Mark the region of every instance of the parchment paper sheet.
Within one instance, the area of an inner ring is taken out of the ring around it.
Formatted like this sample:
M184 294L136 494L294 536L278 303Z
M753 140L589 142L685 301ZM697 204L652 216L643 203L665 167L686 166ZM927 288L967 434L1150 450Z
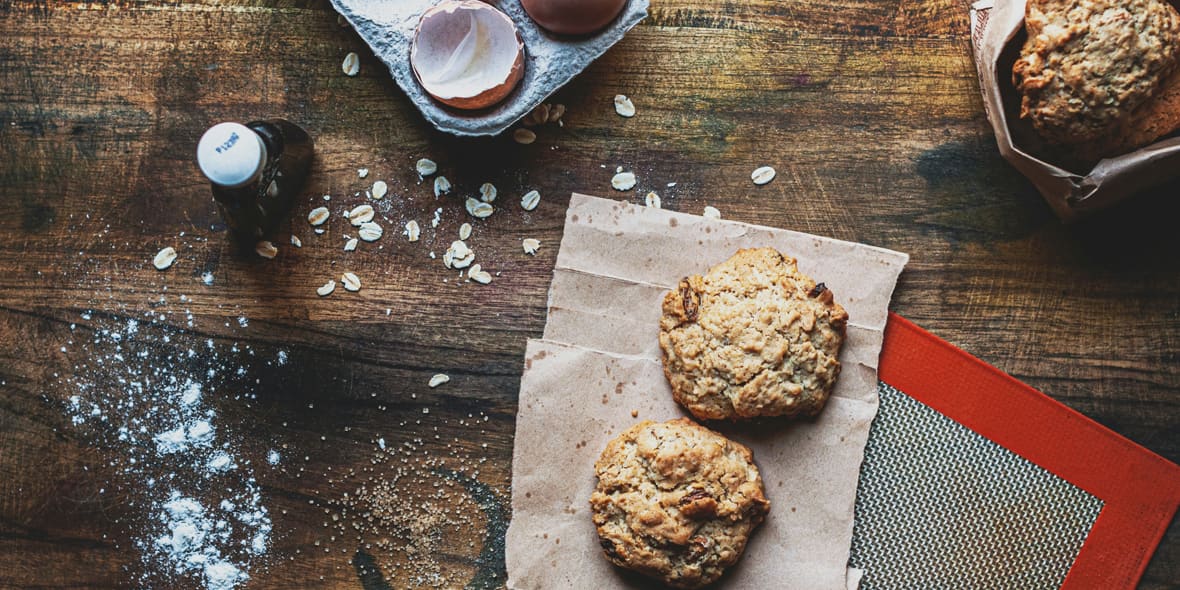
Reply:
M1161 184L1180 175L1180 137L1167 138L1128 154L1103 160L1083 175L1066 170L1031 154L1027 146L1021 146L1013 126L1027 124L1019 120L1019 101L1013 102L1016 91L1012 83L1011 62L1002 58L1006 48L1023 29L1026 0L980 0L971 5L970 16L973 54L979 74L986 114L993 128L1001 155L1031 181L1062 220L1071 221L1083 215L1109 206L1147 188ZM1005 103L1005 95L1009 97L1007 109Z
M859 575L847 568L857 479L870 424L877 410L876 369L891 293L908 256L898 252L787 231L666 211L575 194L571 200L552 285L544 339L528 342L519 402L513 463L512 520L505 541L509 589L587 588L599 589L652 587L647 583L610 565L602 555L587 506L595 484L593 465L609 438L642 419L665 421L685 414L674 402L662 370L657 340L659 311L663 294L687 274L700 273L744 247L772 246L799 259L802 271L827 284L851 315L847 342L841 353L842 373L829 404L815 421L771 422L754 426L710 425L752 448L773 507L766 521L754 536L740 565L719 584L723 588L794 588L814 590L854 588Z

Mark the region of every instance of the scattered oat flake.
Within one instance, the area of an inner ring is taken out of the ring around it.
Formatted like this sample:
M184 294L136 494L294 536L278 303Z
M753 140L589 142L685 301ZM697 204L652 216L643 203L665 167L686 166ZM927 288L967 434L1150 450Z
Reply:
M372 185L371 192L372 198L376 200L382 199L387 193L388 188L386 182L379 180Z
M619 172L612 177L611 184L615 190L626 191L631 189L637 184L636 176L631 172Z
M433 161L426 158L418 159L415 166L417 172L420 176L425 177L432 175L437 171L437 164Z
M549 112L548 121L550 123L560 122L566 111L566 105L558 103L553 105Z
M433 212L433 217L431 223L432 228L436 228L439 226L441 219L442 208L438 208Z
M361 168L357 170L358 176L359 178L363 179L367 177L369 173L369 169L365 168Z
M703 215L704 217L714 219L721 219L721 214L719 210L711 206L707 206L704 208Z
M300 239L296 236L291 234L290 239L290 244L298 248L301 248L302 244Z
M358 233L359 233L360 238L368 242L372 242L380 239L383 235L383 229L379 224L371 222L366 222L361 225Z
M492 280L491 275L487 272L482 270L481 266L479 264L475 264L469 269L468 276L470 279L482 284L489 284Z
M452 257L451 266L456 269L462 269L471 265L475 257L475 253L469 250L463 257Z
M256 253L261 257L267 259L272 259L277 255L278 251L277 247L272 242L264 240L257 243L255 249Z
M533 255L537 252L541 245L540 241L536 239L532 238L527 238L522 241L522 245L523 249L526 254Z
M549 104L543 103L537 107L525 117L522 123L527 126L531 126L543 124L547 122L551 108Z
M322 297L326 296L332 293L335 289L336 285L336 281L330 280L322 286L317 289L317 294Z
M495 201L497 194L497 188L491 183L483 183L480 188L480 192L481 198L484 202L491 203Z
M750 176L755 185L764 185L770 182L776 176L776 172L774 168L769 166L763 166L754 170Z
M473 262L475 255L462 240L453 242L443 256L444 265L448 268L465 268Z
M540 199L540 193L536 190L531 190L521 197L521 208L527 211L532 211L538 206Z
M375 212L372 206L365 204L358 206L346 213L346 215L353 226L360 226L365 223L370 221L374 218Z
M491 204L471 198L468 198L465 203L465 206L468 213L477 218L486 218L493 214L494 208Z
M472 232L472 226L468 223L463 223L460 227L458 232L460 240L465 240L469 238Z
M156 254L153 260L153 264L157 270L164 270L170 267L177 257L177 251L172 247L165 247Z
M350 77L355 76L359 73L360 66L359 57L355 52L350 52L345 57L342 64L342 69L345 74Z
M532 131L525 128L518 128L513 132L513 137L516 142L523 145L531 144L535 142L537 135Z
M346 243L343 249L347 252L355 251L358 245L358 238L350 238Z
M440 373L432 376L428 383L429 387L434 388L446 383L450 381L450 377L445 374Z
M621 116L627 118L633 117L636 113L634 105L628 97L624 95L616 95L614 98L614 105L616 113Z
M351 292L356 292L360 290L361 286L360 279L354 273L346 272L341 276L341 283L345 289Z
M653 208L661 208L661 201L659 195L653 191L646 193L645 202L646 206Z
M311 225L316 226L322 225L329 218L330 213L327 207L318 207L309 212L308 216L308 220Z
M410 242L417 242L420 236L420 229L418 224L415 220L410 220L405 225L404 236L405 234Z
M451 183L443 176L438 176L434 182L434 194L436 198L440 197L443 194L448 194L451 190Z

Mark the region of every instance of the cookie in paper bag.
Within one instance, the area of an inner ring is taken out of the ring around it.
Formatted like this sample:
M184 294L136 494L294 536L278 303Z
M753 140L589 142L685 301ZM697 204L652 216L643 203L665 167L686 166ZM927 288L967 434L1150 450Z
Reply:
M1123 154L1149 144L1180 127L1180 14L1165 0L1029 0L1026 8L1025 25L1028 36L1013 67L1013 83L1021 95L1021 118L1029 120L1040 137L1067 158L1089 163L1105 157Z
M589 503L605 557L614 564L662 581L675 588L699 588L715 581L742 556L751 532L762 522L769 509L761 478L749 449L685 418L660 423L645 421L630 428L609 442L595 465L598 483Z
M704 274L686 277L664 297L659 337L665 373L677 401L699 419L737 419L767 416L815 415L824 407L840 372L838 356L844 342L848 313L834 301L832 291L797 270L796 260L771 248L741 249L732 257Z

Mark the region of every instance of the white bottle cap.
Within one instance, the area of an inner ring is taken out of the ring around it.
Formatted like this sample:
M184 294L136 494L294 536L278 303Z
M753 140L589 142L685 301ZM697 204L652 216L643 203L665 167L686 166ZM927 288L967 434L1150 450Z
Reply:
M239 123L225 122L213 126L204 133L197 146L197 159L200 169L212 183L229 188L240 187L254 180L262 170L267 158L266 148L260 136L254 131Z

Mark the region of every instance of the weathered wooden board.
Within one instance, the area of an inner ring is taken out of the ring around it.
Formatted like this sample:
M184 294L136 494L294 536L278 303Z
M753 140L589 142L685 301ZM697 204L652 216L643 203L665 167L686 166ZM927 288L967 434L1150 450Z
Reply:
M1078 227L1060 227L1030 185L1000 159L984 117L967 43L965 6L952 0L802 2L663 0L653 3L651 17L554 98L568 106L564 127L544 127L530 147L505 139L461 140L431 131L354 32L340 26L327 1L161 2L0 1L0 307L0 587L121 588L138 569L136 486L62 411L80 362L115 351L112 344L88 346L93 331L145 319L135 345L178 354L211 338L224 355L238 345L239 383L255 397L210 396L266 494L275 524L273 560L251 573L256 587L398 588L418 583L397 573L415 556L364 547L322 523L345 503L343 472L373 468L376 437L430 454L483 462L454 481L470 521L431 540L432 558L449 586L498 587L504 579L496 542L505 525L515 404L525 339L542 333L547 288L569 193L575 190L637 201L657 190L666 208L694 213L715 205L725 217L855 240L909 252L912 258L895 297L895 311L1175 462L1180 459L1180 253L1173 228L1180 205L1173 185ZM305 125L316 136L318 156L307 193L279 238L281 254L272 262L233 252L192 157L195 142L208 124L281 115ZM324 235L314 235L303 217L329 193L334 215L377 178L389 182L391 192L379 209L386 237L348 254L342 248L350 228L336 216ZM498 275L488 287L461 281L438 260L463 221L472 221L477 262ZM1146 588L1176 587L1180 576L1180 536L1173 525L1144 579ZM469 220L461 202L487 180L499 187L498 212L485 221ZM420 156L435 159L456 190L438 200L412 169ZM314 289L348 270L362 277L362 291L319 298ZM626 194L609 189L616 166L637 172L640 185ZM158 249L171 245L181 253L173 269L160 273L149 264ZM610 101L618 92L632 97L639 114L630 120L615 116ZM442 475L434 471L402 485L404 494L427 494ZM773 183L755 188L748 173L766 163L780 171ZM363 58L359 77L343 77L339 62L352 50ZM537 211L523 213L516 200L533 187L544 195ZM423 241L408 244L399 230L411 218L423 226ZM266 468L265 451L286 444L281 467ZM452 382L433 390L425 384L436 371L451 374ZM520 252L525 236L542 240L537 257ZM288 232L303 238L300 250L285 244ZM428 222L441 207L438 230Z

